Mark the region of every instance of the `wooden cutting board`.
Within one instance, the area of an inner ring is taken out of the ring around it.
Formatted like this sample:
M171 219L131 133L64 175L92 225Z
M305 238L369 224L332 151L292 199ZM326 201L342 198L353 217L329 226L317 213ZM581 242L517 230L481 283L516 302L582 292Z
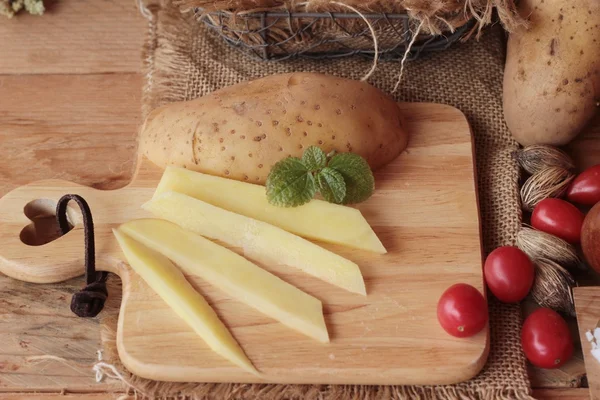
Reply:
M329 245L324 246L356 262L362 270L368 293L366 297L353 294L281 265L260 265L322 301L332 343L321 344L289 329L249 307L229 298L197 277L187 276L194 285L212 304L263 376L258 378L246 373L213 353L125 263L111 232L112 228L131 219L151 216L139 207L150 198L162 172L142 158L132 182L126 187L113 191L102 191L59 180L39 181L12 191L0 200L0 270L11 277L37 283L56 282L83 274L83 230L80 213L73 207L70 217L75 228L63 237L43 245L31 246L36 229L31 221L53 214L57 199L67 193L76 193L88 200L94 217L98 268L119 274L123 281L123 300L120 312L117 337L119 354L124 364L135 374L151 379L173 381L374 384L448 384L469 379L478 373L485 363L489 348L488 328L472 338L459 339L449 336L439 327L436 317L436 301L446 288L457 282L468 283L483 291L481 242L472 139L469 126L462 112L446 105L402 103L411 137L408 150L393 162L376 173L376 191L373 197L358 206L388 250L388 254L380 255Z

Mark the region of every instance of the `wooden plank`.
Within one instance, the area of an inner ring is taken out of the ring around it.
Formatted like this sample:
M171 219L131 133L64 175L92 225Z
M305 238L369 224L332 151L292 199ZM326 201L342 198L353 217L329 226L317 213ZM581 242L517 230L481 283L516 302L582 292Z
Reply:
M2 395L2 400L76 400L113 400L119 397L121 393L93 393L85 394L81 393L73 394L41 393L32 394L24 393L12 393ZM590 397L586 388L575 388L571 389L541 389L533 391L533 398L540 400L588 400Z
M577 166L580 171L592 165L600 164L600 113L581 134L572 142L566 147L567 152L572 156L575 161Z
M583 380L586 375L586 371L581 350L577 343L573 357L569 361L559 368L555 369L546 369L538 368L528 364L528 369L531 386L535 388L577 388L582 386Z
M29 284L0 276L0 354L0 391L31 390L41 391L82 390L99 390L112 388L105 383L97 384L91 367L96 360L96 353L100 348L100 327L98 319L87 319L79 318L72 314L69 307L72 293L84 286L83 279L77 279L54 285L41 285Z
M580 339L587 373L587 378L591 399L595 400L600 399L600 362L593 357L590 352L591 348L591 343L586 339L585 335L586 331L594 329L600 322L600 287L578 287L573 290L578 322Z
M2 400L116 400L122 397L124 393L114 392L108 392L104 393L6 393L1 396Z
M83 2L75 0L63 0L56 2L45 2L49 9L43 18L23 14L11 20L3 20L0 24L0 74L61 74L57 75L0 76L0 195L23 183L48 177L61 177L89 185L110 187L121 186L130 179L139 113L142 78L137 73L141 68L140 55L147 22L139 13L133 1L118 0L98 2ZM96 391L111 389L106 383L96 383L91 368L100 345L98 319L78 319L69 310L70 295L83 286L81 278L54 285L33 285L0 276L0 391L50 391L59 392L63 390ZM116 398L112 395L69 395L3 394L2 398L20 399L49 398ZM38 359L46 356L58 357L54 359ZM90 168L80 169L83 162ZM95 74L83 76L65 74ZM127 72L113 75L106 73Z
M117 72L139 72L141 68L141 50L148 21L139 13L135 1L123 0L91 1L61 0L45 2L48 9L44 17L34 16L23 13L9 20L2 18L0 25L0 55L0 74L75 74Z
M574 388L572 389L541 389L533 391L533 397L538 400L588 400L590 399L588 390L585 388Z
M83 393L6 393L2 394L2 400L114 400L119 398L123 394L118 392L94 393ZM538 400L590 400L588 388L572 388L570 389L537 389L533 390L532 397Z
M142 78L137 74L75 76L59 75L0 76L0 134L2 145L0 161L0 196L16 186L38 179L60 177L88 185L110 187L121 186L129 181L133 164L136 131L139 120L139 109ZM108 386L96 383L91 367L100 346L99 325L96 319L89 320L75 317L69 310L70 296L84 285L80 278L55 285L33 285L0 276L0 391L27 390L99 390ZM29 358L47 355L63 358L69 361L41 360L33 361Z
M0 140L2 144L0 163L0 196L15 187L34 180L53 177L69 180L96 187L112 188L124 185L130 180L133 165L137 130L140 118L140 103L142 79L139 74L102 74L74 76L65 75L23 76L0 76Z

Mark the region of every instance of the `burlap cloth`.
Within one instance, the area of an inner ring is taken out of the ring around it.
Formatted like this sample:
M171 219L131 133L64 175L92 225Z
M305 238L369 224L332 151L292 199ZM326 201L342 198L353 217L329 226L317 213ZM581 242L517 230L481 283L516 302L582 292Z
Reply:
M499 28L487 30L481 40L457 45L445 52L425 57L409 63L396 98L404 101L445 103L456 107L466 114L473 130L476 149L480 207L483 227L483 242L486 254L497 246L513 243L520 224L520 209L518 201L518 169L509 155L516 147L503 121L501 95L504 54L503 34ZM103 337L104 357L116 366L122 376L126 389L153 397L169 397L201 399L359 399L363 400L378 399L528 399L530 391L525 360L520 348L521 313L519 305L504 305L490 298L491 351L485 369L471 381L451 386L421 386L417 387L379 386L209 384L185 384L149 381L132 375L121 366L115 351L116 306L105 311ZM251 61L206 32L205 28L189 17L185 17L171 7L164 5L151 7L152 14L144 59L147 71L143 102L144 115L154 107L168 102L192 99L240 81L272 74L294 71L312 71L359 79L370 67L370 61L356 58L324 61L294 61L283 63L272 63ZM390 93L397 80L400 64L392 62L379 65L370 83ZM119 290L115 287L110 296L118 296Z

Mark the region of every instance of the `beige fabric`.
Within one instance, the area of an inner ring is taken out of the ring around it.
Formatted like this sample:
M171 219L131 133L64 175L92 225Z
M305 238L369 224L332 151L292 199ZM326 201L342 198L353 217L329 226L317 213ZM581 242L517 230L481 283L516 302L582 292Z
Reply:
M520 210L518 200L518 170L510 155L516 146L503 122L501 103L502 72L504 60L503 35L499 29L491 29L479 42L473 41L458 45L442 53L422 58L407 65L404 80L396 96L398 100L446 103L458 108L465 113L472 127L475 141L484 245L486 253L498 246L513 243L520 224ZM521 314L519 305L504 305L490 298L491 351L487 365L478 377L468 382L452 386L417 387L306 385L194 384L155 382L130 375L119 363L115 350L116 318L105 319L104 339L105 357L117 365L126 381L141 393L161 397L186 395L195 399L354 399L358 400L381 399L527 399L530 391L525 362L520 347ZM146 49L147 83L144 94L144 114L154 107L167 102L192 99L233 83L270 74L293 71L312 71L359 79L370 66L370 61L356 58L324 61L293 61L285 63L264 63L252 61L207 34L203 26L171 9L155 9ZM371 80L372 84L388 92L393 89L399 69L399 63L382 63ZM111 297L120 292L119 288L112 288ZM116 308L104 313L115 316Z

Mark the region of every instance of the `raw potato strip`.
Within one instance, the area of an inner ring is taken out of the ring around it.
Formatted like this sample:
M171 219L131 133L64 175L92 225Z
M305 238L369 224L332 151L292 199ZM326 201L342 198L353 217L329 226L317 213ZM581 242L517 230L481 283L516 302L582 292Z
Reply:
M259 375L237 342L202 295L198 293L186 279L181 271L167 258L136 241L119 230L112 230L130 266L167 304L182 319L198 334L213 351L252 374Z
M176 192L165 192L141 206L156 216L173 222L184 228L209 238L218 240L232 246L243 248L246 256L269 263L280 263L297 268L306 273L349 291L364 295L366 294L364 281L359 268L356 264L307 240L264 222L260 221L222 209L192 197Z
M185 230L169 221L154 219L140 219L127 222L119 227L119 231L124 233L170 259L188 274L197 276L223 291L233 298L247 305L293 329L326 344L330 341L324 320L321 301L307 294L254 264L234 252L192 232Z
M285 208L274 206L268 203L264 186L257 185L200 173L177 167L167 167L155 192L155 197L167 191L174 191L193 197L229 211L272 224L292 233L307 238L382 254L387 251L359 210L315 199L301 207Z

